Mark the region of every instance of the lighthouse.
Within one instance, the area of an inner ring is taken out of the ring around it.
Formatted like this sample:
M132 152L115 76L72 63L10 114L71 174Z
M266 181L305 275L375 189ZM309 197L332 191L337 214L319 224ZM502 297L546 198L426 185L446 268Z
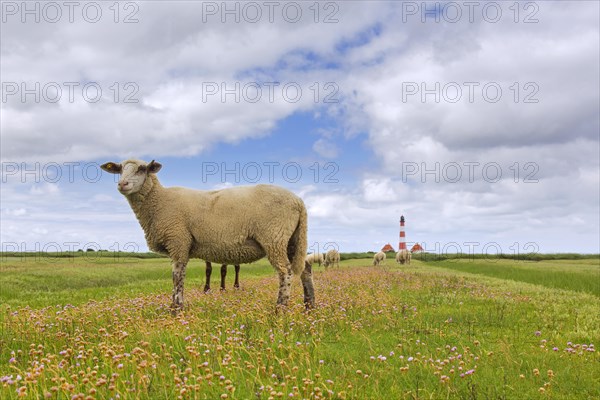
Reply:
M405 250L406 248L405 232L404 227L405 221L404 216L401 216L400 220L400 224L399 243L398 250Z

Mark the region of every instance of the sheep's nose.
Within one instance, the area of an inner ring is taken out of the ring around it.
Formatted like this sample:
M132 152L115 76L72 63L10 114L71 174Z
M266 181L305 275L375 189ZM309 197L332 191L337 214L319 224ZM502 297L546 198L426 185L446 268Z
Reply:
M122 189L128 186L129 184L129 182L125 181L120 181L122 182L118 182L118 188L121 189Z

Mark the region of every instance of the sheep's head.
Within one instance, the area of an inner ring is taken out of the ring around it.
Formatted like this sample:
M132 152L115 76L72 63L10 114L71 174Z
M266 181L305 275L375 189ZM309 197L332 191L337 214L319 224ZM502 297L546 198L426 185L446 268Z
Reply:
M100 165L102 169L107 172L121 175L118 182L118 191L124 195L130 195L138 192L143 186L149 174L158 172L162 167L160 163L154 161L154 160L149 163L138 160L127 160L120 163L110 162Z

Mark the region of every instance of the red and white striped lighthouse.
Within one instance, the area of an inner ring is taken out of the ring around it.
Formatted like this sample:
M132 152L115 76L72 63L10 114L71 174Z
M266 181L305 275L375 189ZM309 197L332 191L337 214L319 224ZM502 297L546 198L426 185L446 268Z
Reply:
M404 225L405 221L404 216L401 216L400 221L399 245L398 249L401 250L402 250L406 249L406 245L405 234Z

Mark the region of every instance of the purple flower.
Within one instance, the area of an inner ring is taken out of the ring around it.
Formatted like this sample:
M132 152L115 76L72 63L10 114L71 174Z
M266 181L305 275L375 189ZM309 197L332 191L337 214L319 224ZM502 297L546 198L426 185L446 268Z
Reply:
M540 331L536 331L534 334L536 335L534 336L540 336L541 334L541 332Z

